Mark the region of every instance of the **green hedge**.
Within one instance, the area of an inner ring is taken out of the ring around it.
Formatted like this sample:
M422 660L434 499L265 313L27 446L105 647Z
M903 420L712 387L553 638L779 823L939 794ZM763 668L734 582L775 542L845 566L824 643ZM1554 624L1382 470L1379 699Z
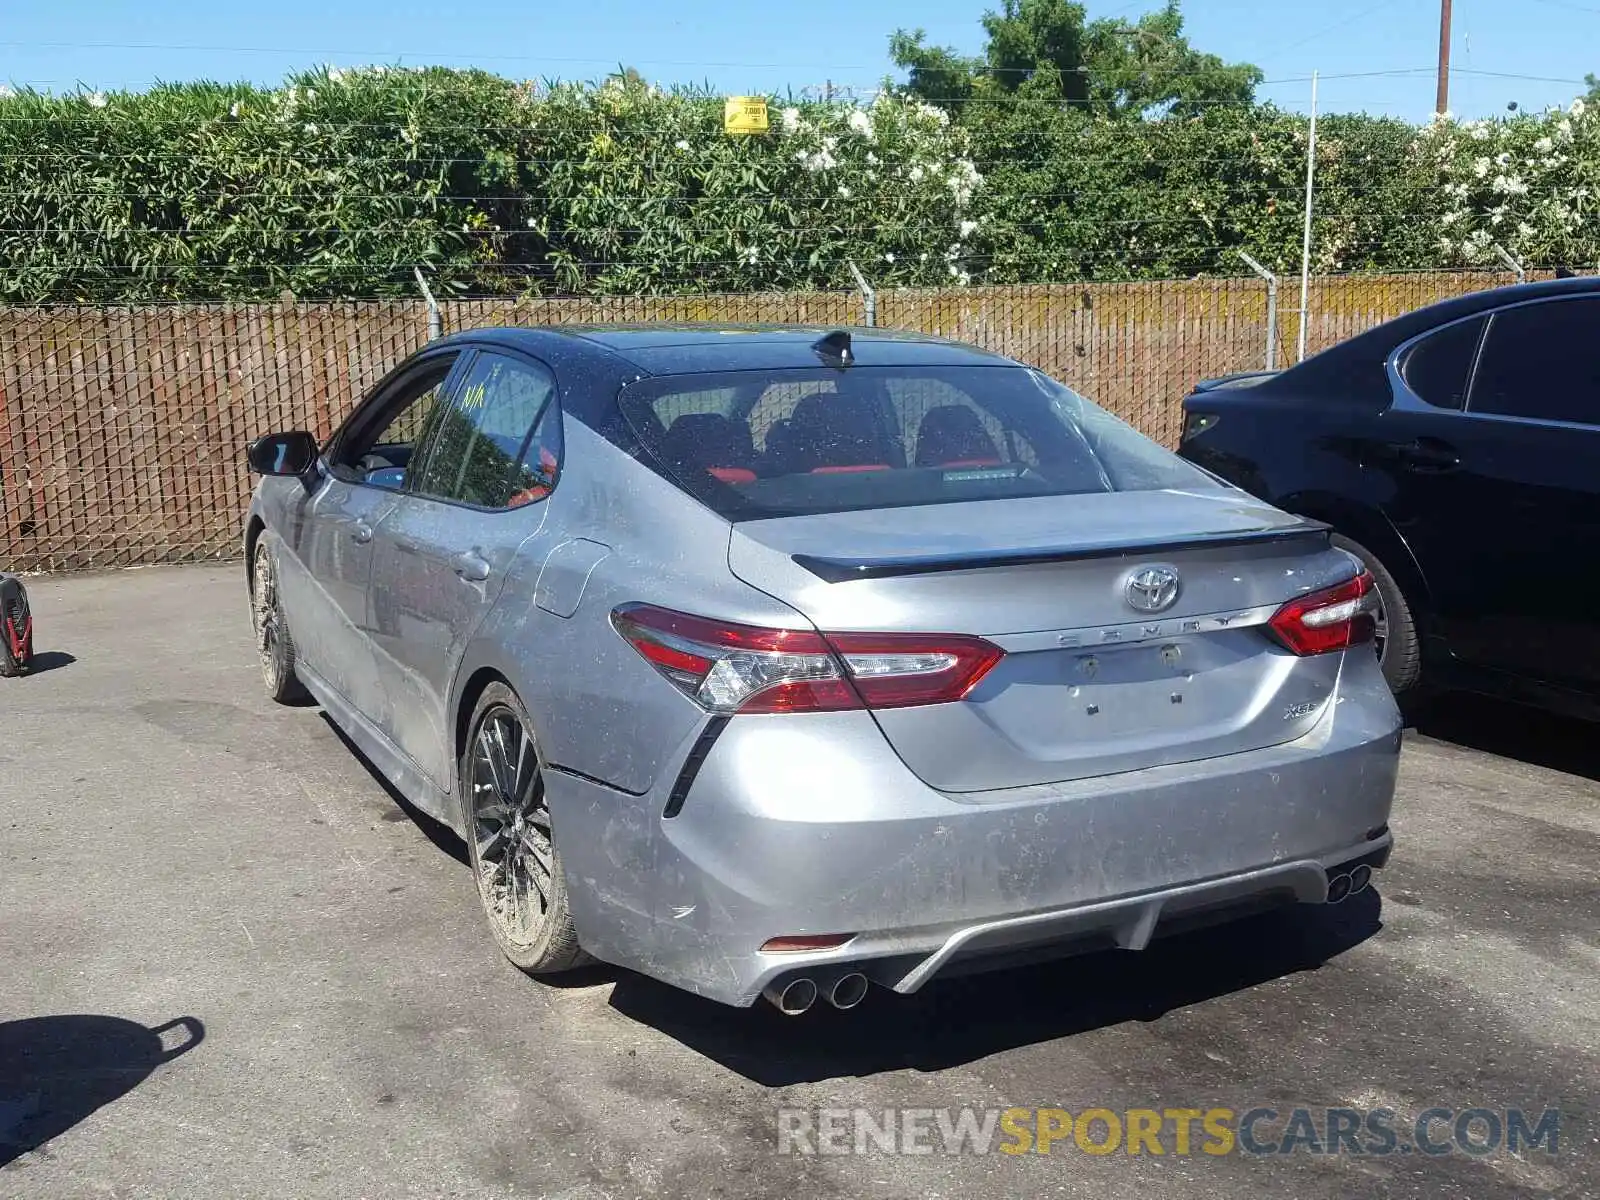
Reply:
M652 293L849 287L851 258L880 286L1177 277L1239 270L1238 248L1285 272L1298 267L1307 121L1268 107L1221 106L1189 119L1109 119L1037 103L972 105L957 125L940 109L888 94L869 107L772 100L772 128L765 136L731 137L722 132L722 98L695 90L660 91L632 77L595 86L518 84L480 71L369 69L301 72L276 89L197 82L134 94L0 97L0 302L121 302L413 294L416 263L441 293ZM1521 254L1592 262L1600 240L1589 217L1600 127L1579 110L1477 125L1416 126L1361 116L1333 116L1320 123L1316 269L1393 269L1483 262L1495 241ZM1515 155L1531 164L1518 176L1505 172Z

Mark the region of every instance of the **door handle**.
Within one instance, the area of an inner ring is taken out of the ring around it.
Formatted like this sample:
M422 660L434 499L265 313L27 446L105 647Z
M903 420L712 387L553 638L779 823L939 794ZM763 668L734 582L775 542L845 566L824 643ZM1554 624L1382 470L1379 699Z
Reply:
M350 535L356 543L364 545L370 543L374 535L373 527L363 520L357 519L354 524Z
M1440 473L1459 467L1460 459L1455 447L1449 443L1437 438L1423 437L1409 444L1398 447L1399 458L1407 470L1419 473Z
M491 570L489 562L476 553L471 551L456 555L452 561L455 573L464 580L471 582L481 582L487 580Z

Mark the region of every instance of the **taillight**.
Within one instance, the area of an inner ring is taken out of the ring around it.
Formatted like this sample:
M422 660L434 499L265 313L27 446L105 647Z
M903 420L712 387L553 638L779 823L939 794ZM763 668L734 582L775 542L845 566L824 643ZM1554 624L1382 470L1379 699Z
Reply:
M1301 657L1345 649L1372 639L1375 630L1375 614L1379 600L1371 574L1363 571L1348 581L1298 598L1283 605L1268 622L1268 629L1289 649Z
M613 611L612 624L669 681L708 710L727 713L811 712L903 707L956 701L965 697L1004 654L984 639L960 635L833 633L756 627L717 621L645 605L631 605Z

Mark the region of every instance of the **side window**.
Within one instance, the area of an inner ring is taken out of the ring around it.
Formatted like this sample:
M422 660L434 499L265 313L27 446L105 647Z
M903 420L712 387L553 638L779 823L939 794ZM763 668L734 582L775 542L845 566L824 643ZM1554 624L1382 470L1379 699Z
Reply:
M416 372L399 381L388 395L379 399L370 419L358 419L341 438L333 466L342 477L397 490L405 485L408 470L422 462L416 451L424 442L439 407L440 394L456 358L454 354L433 359Z
M1600 425L1600 299L1583 298L1533 304L1494 313L1472 386L1469 411L1498 415Z
M543 498L554 487L560 460L559 410L553 402L555 383L548 370L523 360L480 351L448 404L437 408L425 464L412 486L418 494L489 508L516 507Z
M1459 410L1464 407L1468 379L1486 318L1480 317L1448 326L1417 343L1408 354L1402 368L1402 375L1411 391L1428 404L1439 408Z

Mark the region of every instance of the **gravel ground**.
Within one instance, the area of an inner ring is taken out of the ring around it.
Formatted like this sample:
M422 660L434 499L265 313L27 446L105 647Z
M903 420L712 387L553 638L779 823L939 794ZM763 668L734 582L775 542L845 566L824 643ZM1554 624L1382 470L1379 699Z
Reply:
M596 968L559 987L532 982L501 961L481 920L459 843L400 807L314 708L278 709L263 698L250 644L241 568L156 569L35 581L40 674L0 683L0 1166L0 1196L301 1197L962 1196L1004 1194L1122 1197L1294 1195L1298 1197L1600 1195L1600 738L1592 728L1475 700L1437 704L1408 736L1395 819L1398 851L1376 890L1344 905L1176 938L1139 955L1105 955L936 985L912 999L876 994L855 1013L815 1012L803 1020L725 1009L622 972ZM823 1120L817 1109L955 1108L1274 1109L1256 1141L1277 1142L1292 1109L1391 1108L1402 1145L1425 1109L1561 1110L1556 1153L1174 1153L1083 1153L1068 1136L1049 1154L779 1154L779 1121Z

